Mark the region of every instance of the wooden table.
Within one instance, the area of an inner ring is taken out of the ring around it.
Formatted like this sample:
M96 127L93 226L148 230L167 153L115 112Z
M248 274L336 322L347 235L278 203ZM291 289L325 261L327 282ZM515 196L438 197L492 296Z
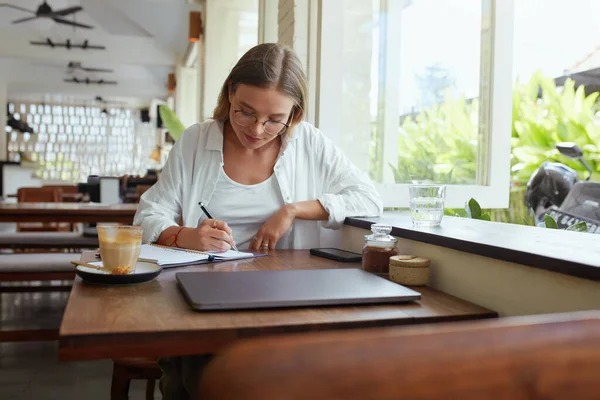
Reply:
M55 222L86 223L107 222L132 223L137 208L137 204L100 205L92 203L10 203L0 202L0 222Z
M84 198L84 194L82 193L68 193L62 192L61 195L63 201L66 202L79 202ZM17 194L10 194L6 197L11 198L17 198Z
M383 326L390 326L443 321L469 320L496 317L496 313L427 287L414 288L423 295L419 302L403 304L336 306L287 309L197 312L192 310L177 287L175 273L183 271L225 272L247 270L266 270L345 268L358 266L358 264L346 264L312 256L305 250L280 250L271 252L267 257L180 268L166 269L153 281L135 286L121 287L91 286L76 278L63 318L59 335L60 345L59 356L61 360L83 360L137 356L158 356L212 353L242 338L264 335ZM92 253L84 253L84 259L91 259Z

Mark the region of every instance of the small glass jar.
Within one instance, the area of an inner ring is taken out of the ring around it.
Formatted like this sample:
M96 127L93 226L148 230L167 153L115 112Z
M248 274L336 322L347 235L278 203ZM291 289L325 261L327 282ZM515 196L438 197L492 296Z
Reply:
M399 254L396 248L397 238L390 235L392 228L390 225L382 224L373 224L371 227L372 235L365 235L365 244L362 251L362 266L365 271L378 274L389 274L389 261L390 257Z

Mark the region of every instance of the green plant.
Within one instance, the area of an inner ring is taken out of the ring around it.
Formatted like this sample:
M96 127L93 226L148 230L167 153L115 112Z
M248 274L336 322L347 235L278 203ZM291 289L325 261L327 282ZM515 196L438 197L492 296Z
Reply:
M464 209L452 209L446 208L444 211L444 215L457 217L491 221L490 213L482 210L479 204L475 199L471 198L466 204ZM543 222L536 224L534 215L531 209L529 215L523 219L522 223L525 225L536 226L551 229L559 229L557 222L551 215L545 214ZM572 225L564 230L570 231L588 232L589 228L586 222L582 221L573 225Z
M396 183L406 183L415 180L427 180L441 182L440 178L445 179L444 183L465 184L474 184L476 175L478 110L479 106L478 100L468 101L463 98L455 98L447 91L445 101L413 116L408 116L400 123L399 142L400 155L397 167L390 165L394 173Z
M481 208L479 204L475 199L471 198L466 204L464 209L453 209L447 208L443 211L445 215L467 218L482 220L491 221L491 217L489 212L484 212Z
M584 151L584 157L595 171L594 179L600 179L600 126L595 115L600 109L597 103L599 93L586 94L582 86L575 90L573 80L567 80L563 88L556 88L553 79L546 77L540 72L536 72L527 83L516 82L513 89L511 177L510 204L508 209L484 210L482 214L489 213L491 220L522 224L530 213L524 203L524 195L529 177L545 160L564 163L585 176L585 169L578 161L562 156L555 148L556 143L563 141L575 141ZM406 183L415 180L428 180L441 182L441 175L448 179L443 183L460 184L475 184L477 156L477 135L479 108L477 100L469 101L454 98L448 91L444 102L414 115L405 117L400 124L399 157L397 166L389 165L393 172L397 183Z
M185 129L184 125L181 122L173 110L172 110L165 104L161 104L159 107L159 113L164 125L167 129L172 138L177 141Z
M576 170L583 178L586 174L586 170L577 160L573 160L560 154L555 147L558 142L576 142L584 151L584 157L590 164L595 172L600 172L600 129L596 120L598 92L592 93L586 96L584 87L580 86L575 90L573 81L568 79L562 89L557 89L553 79L546 77L540 72L536 72L527 84L516 83L513 90L512 157L511 179L515 185L525 185L532 174L543 162L548 160L562 163Z

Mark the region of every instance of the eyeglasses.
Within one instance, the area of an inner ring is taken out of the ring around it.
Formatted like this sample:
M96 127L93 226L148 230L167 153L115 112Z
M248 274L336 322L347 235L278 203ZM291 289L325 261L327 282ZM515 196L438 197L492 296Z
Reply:
M291 124L278 121L270 120L263 121L259 121L263 126L264 131L269 135L273 136L283 134L290 125ZM242 110L234 110L234 119L237 124L245 127L253 125L259 122L255 114L246 112ZM289 121L291 121L293 117L293 113L290 117Z

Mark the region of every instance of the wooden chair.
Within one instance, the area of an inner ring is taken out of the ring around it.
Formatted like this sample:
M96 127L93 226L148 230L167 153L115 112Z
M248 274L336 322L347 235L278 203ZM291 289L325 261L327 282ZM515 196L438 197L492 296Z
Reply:
M18 202L62 202L62 192L59 188L29 187L18 188L17 195ZM58 231L61 230L61 226L57 223L21 223L17 225L17 231L22 232Z
M141 197L146 191L152 187L152 185L151 185L140 184L136 186L136 194L137 202L139 203Z
M126 400L130 397L128 396L131 379L143 379L147 380L146 387L146 400L154 400L155 382L160 379L162 375L162 371L157 363L157 359L147 358L126 358L124 359L117 359L113 360L113 372L111 386L111 400Z
M43 188L51 188L60 189L64 195L64 193L74 194L72 193L78 193L78 190L77 185L44 185Z
M61 190L61 202L76 202L80 201L83 195L79 193L77 185L44 185L43 188L55 188Z
M435 399L488 400L509 399L513 400L600 399L600 311L578 313L510 318L480 322L466 322L405 328L382 328L349 332L334 332L252 340L235 345L216 357L206 369L199 386L199 400L320 399L369 400L406 399L431 400Z

